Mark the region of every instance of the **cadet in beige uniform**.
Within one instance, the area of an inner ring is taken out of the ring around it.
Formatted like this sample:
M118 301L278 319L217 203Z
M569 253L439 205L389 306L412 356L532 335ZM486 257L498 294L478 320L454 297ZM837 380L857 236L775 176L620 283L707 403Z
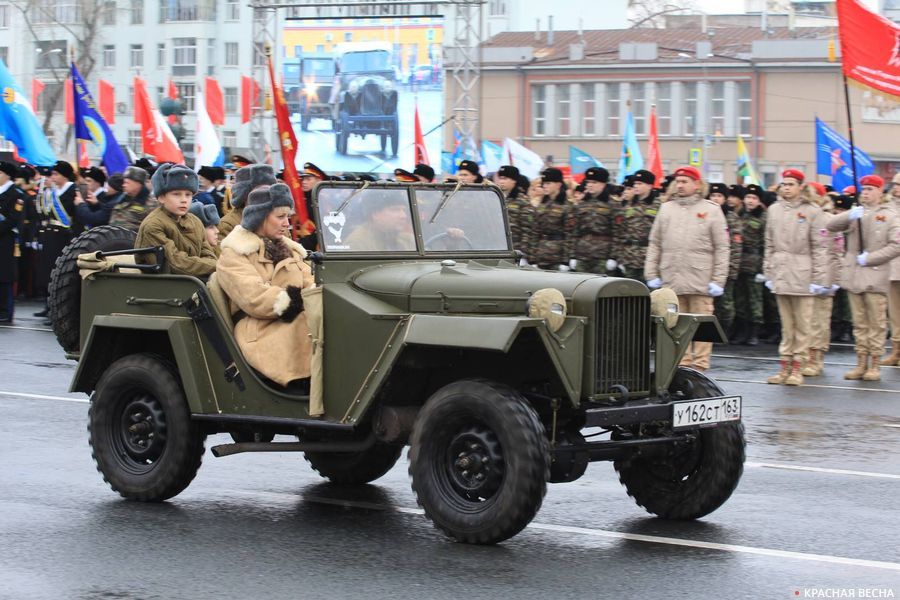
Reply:
M777 201L769 207L766 225L764 267L765 285L775 294L782 328L782 337L779 347L781 370L766 381L771 384L799 385L803 383L802 371L808 358L814 295L828 293L831 283L828 278L826 246L820 240L820 232L825 226L825 218L822 210L800 192L805 176L800 170L789 169L783 172Z
M887 296L890 286L890 261L900 255L900 218L891 205L880 203L884 180L876 175L868 175L860 179L861 186L860 203L848 211L833 218L828 225L830 231L847 231L847 252L845 256L841 285L848 292L852 314L854 334L856 340L857 366L843 376L846 380L880 381L880 360L884 347L887 323ZM863 248L860 247L859 230L861 226L863 234Z
M692 167L682 167L675 171L675 192L670 201L662 204L650 232L648 249L644 269L648 287L654 289L663 286L671 288L678 297L680 310L686 313L713 314L713 298L723 294L729 271L730 243L725 216L717 203L706 200L700 195L702 183L699 171ZM702 370L709 369L712 342L692 342L680 364Z
M891 261L890 274L890 286L888 295L892 350L890 354L880 361L882 365L895 366L900 364L900 258ZM889 203L900 215L900 173L896 173L892 179L889 197Z

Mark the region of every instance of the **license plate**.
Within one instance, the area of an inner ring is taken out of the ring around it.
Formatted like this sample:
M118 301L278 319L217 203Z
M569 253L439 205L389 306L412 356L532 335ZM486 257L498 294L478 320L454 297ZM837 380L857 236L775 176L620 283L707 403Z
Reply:
M673 404L672 424L674 429L688 428L726 422L737 421L741 420L741 396L729 396L690 401L679 402Z

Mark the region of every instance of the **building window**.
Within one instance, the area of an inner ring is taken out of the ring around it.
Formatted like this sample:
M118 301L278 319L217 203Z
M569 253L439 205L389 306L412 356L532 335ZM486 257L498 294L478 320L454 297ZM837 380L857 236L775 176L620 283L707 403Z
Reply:
M131 24L135 25L144 24L144 0L131 0L131 6L130 10L131 20Z
M557 115L558 119L557 124L557 134L561 136L571 136L571 95L570 86L566 84L556 86Z
M134 86L128 86L127 91L127 99L129 112L134 113Z
M108 0L103 3L102 11L103 19L103 25L112 26L116 24L116 14L117 6L115 0Z
M540 85L532 87L533 97L533 134L536 136L542 136L546 135L546 86Z
M226 13L225 20L230 21L238 21L240 17L240 2L232 0L226 0Z
M207 55L206 59L207 67L207 76L213 76L215 73L215 66L218 62L216 59L216 52L215 41L212 37L207 40Z
M235 67L239 65L239 44L236 42L225 42L225 55L224 66L233 66Z
M293 56L296 58L301 58L302 56L303 49L302 45L294 45L293 52Z
M67 63L67 43L63 40L54 40L52 41L40 41L35 43L37 56L36 65L38 69L53 69L64 68Z
M621 134L620 129L620 119L619 115L620 105L620 84L616 83L606 84L607 92L607 131L608 135L616 136Z
M656 84L656 104L657 124L658 136L664 136L671 135L671 122L672 84L669 82L660 82Z
M505 16L507 13L506 0L489 0L489 12L490 16Z
M185 83L177 83L175 84L178 94L178 98L182 101L185 112L194 112L195 108L195 102L196 88L195 84Z
M132 44L130 47L130 67L144 67L143 52L143 45L137 44L139 45Z
M631 83L630 88L630 97L631 103L630 108L632 112L635 128L635 135L646 135L647 131L646 126L646 107L647 103L646 96L647 83Z
M581 88L582 108L582 134L585 136L593 136L597 134L596 121L596 95L595 84L590 83L588 84L582 84Z
M253 66L263 66L267 65L266 60L265 48L264 43L255 42L253 46Z
M31 18L32 24L72 24L81 23L82 12L80 0L35 0L29 3L31 6Z
M711 97L710 101L711 109L711 133L716 136L721 138L725 129L725 82L721 81L717 81L711 83Z
M178 76L195 75L197 58L196 38L173 38L173 75Z
M9 47L5 46L0 46L0 60L2 60L5 65L9 66Z
M223 90L224 102L224 106L226 114L237 114L238 110L238 87L225 87Z
M748 81L742 81L737 83L737 87L738 109L737 113L738 117L738 134L741 136L752 136L751 125L752 120L751 115L752 100L751 93L751 83Z
M325 49L325 46L322 44L317 44L316 47L316 53L319 54L324 53Z
M697 124L697 95L698 87L696 82L691 82L687 83L683 83L683 98L684 108L683 112L684 118L683 133L688 136L694 136L698 133Z
M216 17L216 4L215 0L160 0L159 11L159 23L187 21L214 21Z
M0 6L0 28L9 28L10 24L10 5L4 4Z
M161 67L165 66L166 60L165 61L166 53L166 48L165 43L157 43L157 66Z
M228 148L234 148L237 144L237 136L235 131L223 130L222 145Z
M142 138L140 129L128 129L128 145L131 150L136 154L141 153L142 145Z
M347 42L351 42L352 40L352 32L344 32L344 41Z

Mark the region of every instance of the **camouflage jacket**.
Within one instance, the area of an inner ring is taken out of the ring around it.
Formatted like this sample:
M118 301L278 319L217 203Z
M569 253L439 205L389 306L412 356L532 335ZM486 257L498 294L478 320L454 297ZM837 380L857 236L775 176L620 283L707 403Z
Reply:
M743 246L740 259L739 272L743 273L756 274L762 273L765 244L766 216L765 210L761 206L751 211L744 211L740 216L742 230Z
M597 199L587 194L581 203L574 206L574 216L575 224L573 257L579 261L595 265L606 260L611 257L611 248L613 228L614 213L609 201L608 195L602 193ZM602 272L605 272L605 265Z
M623 203L615 217L614 240L615 259L623 266L631 270L643 271L646 257L650 231L659 211L661 202L655 189L645 200L634 199L628 204Z
M517 189L506 197L506 205L513 245L514 249L523 252L530 263L534 249L534 229L536 210L531 204L527 195Z
M158 203L145 187L140 194L135 198L124 195L122 199L113 206L110 214L109 225L119 226L137 232L145 217L158 207Z
M561 193L557 198L552 199L545 195L535 215L533 261L543 268L554 268L561 264L565 264L572 258L575 224L574 207L566 198L565 193Z
M729 235L730 250L728 280L736 280L740 269L743 245L743 224L739 216L731 209L724 210L723 208L726 219Z

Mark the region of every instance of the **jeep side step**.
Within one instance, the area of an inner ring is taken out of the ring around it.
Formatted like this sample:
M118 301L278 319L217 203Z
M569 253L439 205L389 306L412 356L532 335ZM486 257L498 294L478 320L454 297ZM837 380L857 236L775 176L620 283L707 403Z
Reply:
M222 457L247 452L360 452L368 449L374 445L376 441L374 431L362 440L326 442L247 442L218 445L211 448L212 454L216 457Z

